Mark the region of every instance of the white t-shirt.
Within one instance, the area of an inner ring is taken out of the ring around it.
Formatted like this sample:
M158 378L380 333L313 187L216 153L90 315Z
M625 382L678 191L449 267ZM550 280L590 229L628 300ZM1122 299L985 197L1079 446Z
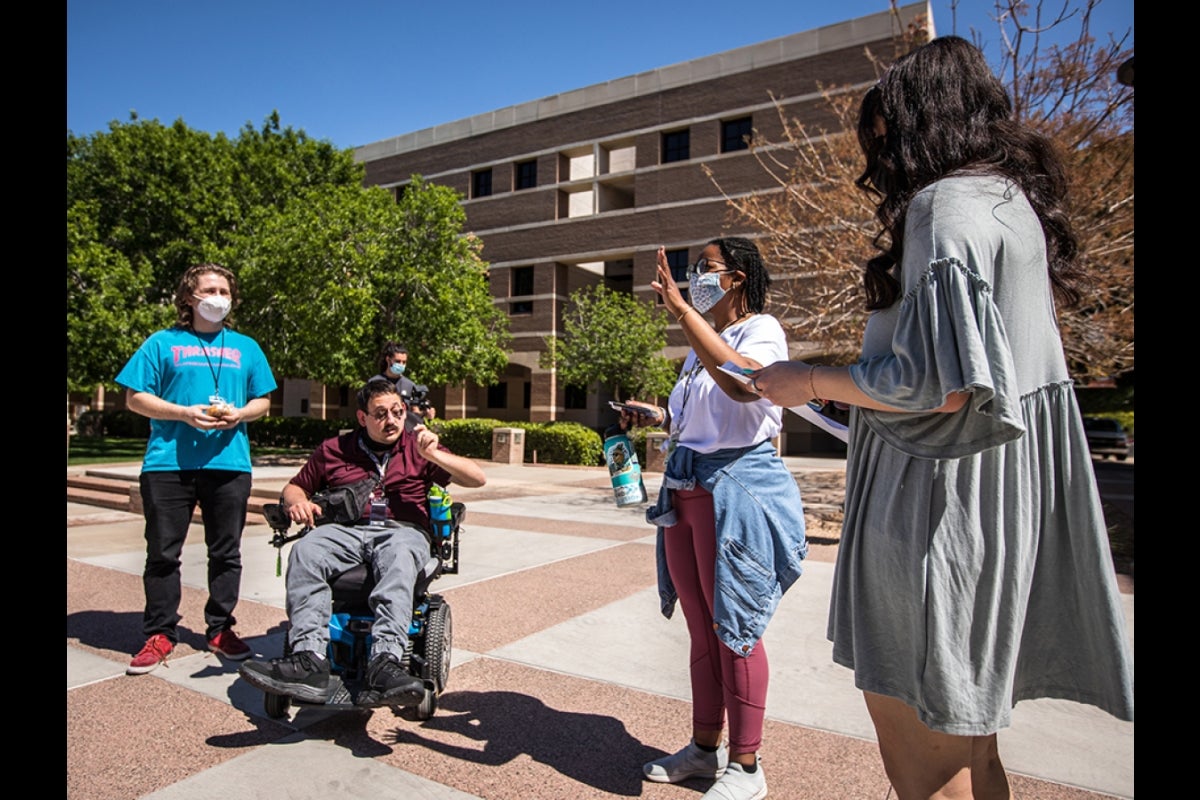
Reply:
M781 429L782 409L765 399L744 403L733 400L716 383L692 350L685 360L678 380L668 399L671 416L671 435L678 443L701 453L709 453L720 449L751 446L777 436ZM772 315L758 314L728 328L720 334L721 338L741 355L751 358L764 366L788 358L786 337L781 325Z

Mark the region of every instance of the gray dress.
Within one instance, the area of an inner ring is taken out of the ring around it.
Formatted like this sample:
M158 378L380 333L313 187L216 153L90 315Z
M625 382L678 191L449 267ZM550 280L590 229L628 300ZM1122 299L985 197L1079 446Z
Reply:
M1012 704L1024 699L1050 696L1094 705L1123 720L1133 720L1132 664L1098 492L1056 322L1040 223L1020 189L998 177L962 176L943 179L915 195L907 214L901 300L872 316L866 328L862 359L850 369L856 385L870 397L911 413L854 410L851 416L845 516L827 629L835 662L854 669L857 688L899 699L912 706L930 729L957 735L987 735L1009 725ZM942 405L951 393L970 390L965 408L952 414L924 412Z

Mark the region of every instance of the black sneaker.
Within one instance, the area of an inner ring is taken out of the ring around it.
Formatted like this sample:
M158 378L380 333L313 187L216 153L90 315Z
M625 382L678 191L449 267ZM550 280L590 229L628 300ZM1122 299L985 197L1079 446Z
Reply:
M288 696L304 702L326 703L330 674L328 659L317 658L312 652L300 651L289 656L271 659L269 663L259 662L247 662L240 667L239 672L247 682L267 693Z
M366 688L361 692L356 700L356 705L365 706L376 706L380 705L401 706L419 705L424 700L425 684L421 679L408 672L393 654L384 653L374 657L368 666L366 678Z

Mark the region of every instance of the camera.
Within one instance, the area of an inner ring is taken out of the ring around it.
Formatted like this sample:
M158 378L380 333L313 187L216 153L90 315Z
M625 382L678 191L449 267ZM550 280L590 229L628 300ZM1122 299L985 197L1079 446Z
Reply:
M428 394L429 390L427 386L417 384L406 390L401 390L401 396L409 410L421 413L425 412L430 406L428 399Z

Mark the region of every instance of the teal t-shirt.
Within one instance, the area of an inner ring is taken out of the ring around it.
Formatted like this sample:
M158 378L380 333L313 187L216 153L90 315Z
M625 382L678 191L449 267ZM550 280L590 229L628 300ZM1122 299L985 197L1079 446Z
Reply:
M135 392L145 392L179 405L207 404L211 396L219 394L227 403L240 408L252 400L269 394L278 387L265 356L255 340L227 328L214 333L198 333L189 328L174 327L151 334L116 377L116 383ZM183 422L152 419L142 471L173 471L205 469L251 472L251 465L247 424L242 423L230 430L200 431Z

